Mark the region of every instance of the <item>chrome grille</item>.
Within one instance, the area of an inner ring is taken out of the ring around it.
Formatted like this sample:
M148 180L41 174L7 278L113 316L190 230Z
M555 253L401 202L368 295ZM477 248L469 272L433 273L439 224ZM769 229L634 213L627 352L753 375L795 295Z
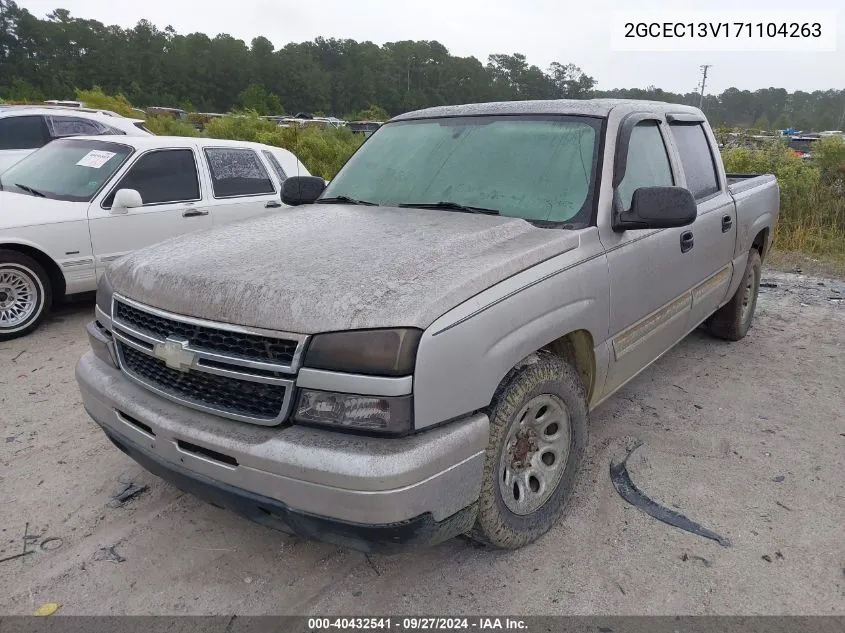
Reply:
M283 407L286 390L285 386L233 379L200 371L192 371L184 372L169 368L163 361L118 341L119 354L123 365L128 372L154 385L159 389L185 402L212 408L219 412L253 417L259 419L271 421L277 418Z
M115 295L112 306L112 323L118 359L122 370L132 380L162 396L190 407L234 419L262 425L277 425L285 421L292 405L295 375L307 337L296 334L282 334L196 319L167 312Z
M250 360L282 364L290 366L294 362L298 341L259 335L244 332L208 327L195 322L180 321L143 310L122 301L116 301L114 314L116 318L136 330L161 339L171 336L179 336L187 339L193 348Z

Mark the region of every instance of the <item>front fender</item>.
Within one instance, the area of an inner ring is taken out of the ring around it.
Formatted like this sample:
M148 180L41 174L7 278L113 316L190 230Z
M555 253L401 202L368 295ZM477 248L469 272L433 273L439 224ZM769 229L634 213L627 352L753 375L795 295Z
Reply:
M451 419L485 407L490 403L497 387L509 371L524 358L558 338L576 330L588 330L597 346L605 343L609 325L609 284L607 264L595 229L586 231L579 248L539 264L492 287L446 313L426 329L419 346L414 377L415 427L419 429Z

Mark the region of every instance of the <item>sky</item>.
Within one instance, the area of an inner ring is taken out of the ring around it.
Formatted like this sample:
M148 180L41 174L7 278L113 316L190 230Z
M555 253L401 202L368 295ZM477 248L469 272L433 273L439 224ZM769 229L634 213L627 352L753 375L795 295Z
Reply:
M525 53L528 62L544 69L553 61L575 64L598 81L598 89L659 87L676 93L698 90L701 64L712 64L708 74L707 93L717 93L729 87L752 90L771 86L806 91L845 88L845 2L838 0L601 0L576 1L556 0L427 0L417 3L398 0L322 0L313 3L295 0L206 0L202 3L167 0L145 0L141 2L116 2L112 0L17 0L19 4L41 18L56 8L67 8L72 15L130 27L144 17L162 29L170 24L178 33L202 32L212 36L224 32L248 42L254 37L264 35L279 48L287 43L311 40L319 36L382 43L403 40L439 40L453 55L474 56L486 63L489 53ZM615 11L640 12L663 10L709 11L717 16L728 11L758 11L762 21L773 10L806 11L837 11L836 52L617 52L610 50L611 27Z

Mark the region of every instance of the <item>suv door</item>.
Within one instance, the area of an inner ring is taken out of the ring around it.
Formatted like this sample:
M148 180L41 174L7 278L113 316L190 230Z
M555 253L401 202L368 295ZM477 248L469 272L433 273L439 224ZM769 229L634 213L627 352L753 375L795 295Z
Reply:
M213 210L213 225L224 224L240 219L265 213L272 209L281 207L280 194L264 163L255 151L249 148L223 147L206 147L203 152L210 179L212 198L209 202Z
M611 287L610 326L611 355L605 389L611 391L628 380L667 350L686 334L690 307L690 288L693 283L693 254L686 246L683 239L690 231L690 227L667 229L644 229L616 232L604 227L601 237L607 253ZM642 118L632 128L628 145L625 175L616 188L619 208L628 211L635 189L648 186L671 186L678 183L678 169L672 163L666 141L668 133L663 119Z
M46 125L42 116L38 115L26 115L24 116L8 116L0 118L0 173L7 168L32 152L49 142L50 138Z
M209 210L201 205L203 201L194 148L173 148L151 150L140 155L89 209L89 219L92 245L97 264L97 274L101 274L108 263L124 254L171 237L212 226ZM112 214L111 208L115 193L120 189L136 189L140 194L144 205L122 214Z
M692 192L698 204L697 218L693 226L695 243L694 262L696 284L692 292L692 303L689 328L697 326L719 307L730 285L732 274L732 264L736 242L736 210L734 202L727 190L727 184L721 178L713 151L713 141L708 138L703 120L684 115L674 117L670 116L670 129L683 169L686 187Z

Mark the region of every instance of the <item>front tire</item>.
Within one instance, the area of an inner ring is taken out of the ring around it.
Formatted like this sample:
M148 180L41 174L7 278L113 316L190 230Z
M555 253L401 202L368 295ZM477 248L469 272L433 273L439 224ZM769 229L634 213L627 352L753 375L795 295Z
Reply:
M0 340L7 340L23 336L35 330L49 311L52 301L52 294L49 278L41 265L30 257L13 250L0 249Z
M496 394L490 409L490 438L487 450L478 516L470 538L496 547L514 549L527 545L546 533L562 516L573 489L577 472L586 446L588 411L585 391L577 372L562 359L547 353L539 353L530 357L506 377Z
M726 340L737 341L745 337L752 323L759 291L762 263L760 254L756 249L752 249L749 254L746 268L744 272L743 279L732 299L715 313L708 322L708 330L712 335Z

